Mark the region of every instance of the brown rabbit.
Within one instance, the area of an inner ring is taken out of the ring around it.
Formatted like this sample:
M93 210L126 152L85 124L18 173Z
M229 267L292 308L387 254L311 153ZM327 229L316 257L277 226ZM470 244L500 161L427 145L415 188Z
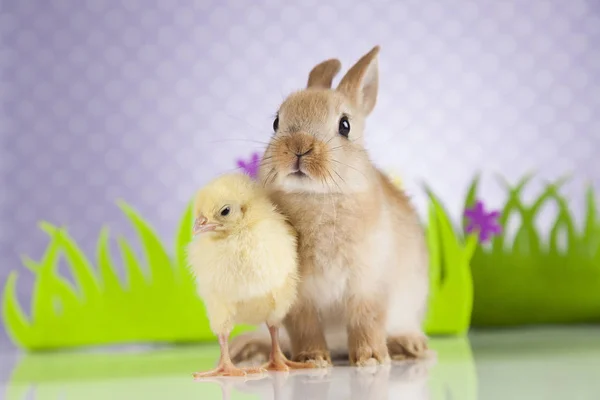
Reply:
M273 125L275 133L263 157L259 178L272 193L272 199L287 216L299 233L299 255L301 280L298 299L285 321L289 350L296 361L311 361L323 366L331 364L331 351L347 354L353 365L368 365L388 362L390 358L397 359L422 357L427 349L427 340L422 330L428 293L428 257L423 233L418 216L407 198L370 160L363 144L365 119L375 106L378 89L377 57L380 47L375 47L358 61L345 75L336 89L331 89L332 81L341 68L340 61L333 59L325 61L314 68L309 75L308 88L290 95L282 104ZM232 344L233 359L240 362L260 361L269 354L269 338L267 332L259 331L238 336Z

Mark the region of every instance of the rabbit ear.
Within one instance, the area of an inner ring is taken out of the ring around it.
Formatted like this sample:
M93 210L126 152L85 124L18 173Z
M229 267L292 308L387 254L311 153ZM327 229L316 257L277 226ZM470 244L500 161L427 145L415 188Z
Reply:
M329 59L319 64L312 69L309 75L308 83L306 88L323 88L327 89L331 88L333 79L339 72L341 68L341 62L336 59Z
M348 71L339 84L338 89L347 95L361 107L366 116L373 110L376 102L378 90L378 63L377 58L380 48L379 46L375 46L372 50L365 55Z

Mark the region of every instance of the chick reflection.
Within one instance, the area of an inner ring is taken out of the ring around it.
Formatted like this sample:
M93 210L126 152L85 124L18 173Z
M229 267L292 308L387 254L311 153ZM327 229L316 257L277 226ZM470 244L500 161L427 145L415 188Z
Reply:
M215 378L210 382L217 382L221 387L223 395L223 400L233 400L240 394L253 395L260 399L279 400L287 399L298 400L302 399L321 400L342 398L356 400L378 400L396 398L400 398L404 400L430 400L427 385L429 363L424 362L396 363L392 365L367 368L336 367L332 369L294 371L289 373L272 373L263 378L254 378L245 381L233 378Z

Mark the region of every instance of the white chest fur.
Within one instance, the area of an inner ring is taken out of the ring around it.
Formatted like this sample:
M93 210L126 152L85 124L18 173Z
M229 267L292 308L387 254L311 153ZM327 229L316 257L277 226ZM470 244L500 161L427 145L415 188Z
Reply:
M322 196L313 196L294 205L296 208L300 203L304 210L299 214L303 216L292 221L299 232L300 266L302 277L300 288L300 295L306 298L310 298L312 303L322 310L342 308L352 290L352 281L357 272L357 267L361 270L368 267L360 253L362 249L361 242L365 241L367 234L361 208L356 203L343 198L329 198Z
M348 291L349 275L349 271L342 262L330 260L327 265L321 265L324 267L309 275L304 277L301 287L301 296L312 299L314 304L320 309L329 309L341 305L346 297Z

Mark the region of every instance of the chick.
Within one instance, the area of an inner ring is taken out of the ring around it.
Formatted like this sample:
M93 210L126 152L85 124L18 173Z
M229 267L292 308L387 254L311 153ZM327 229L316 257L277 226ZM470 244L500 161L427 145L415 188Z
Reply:
M194 238L188 248L188 260L195 276L198 293L204 301L212 331L218 336L221 351L221 355L217 368L210 371L195 373L196 378L219 376L243 376L247 373L260 373L264 368L237 368L232 362L229 353L228 339L234 324L246 324L255 325L266 322L271 336L272 348L269 362L264 369L284 371L290 368L312 368L312 364L295 363L287 360L280 348L278 334L280 325L296 298L298 277L297 264L297 240L295 232L282 214L278 213L264 190L246 175L237 173L224 175L212 181L197 193L193 208L195 220L193 228Z

